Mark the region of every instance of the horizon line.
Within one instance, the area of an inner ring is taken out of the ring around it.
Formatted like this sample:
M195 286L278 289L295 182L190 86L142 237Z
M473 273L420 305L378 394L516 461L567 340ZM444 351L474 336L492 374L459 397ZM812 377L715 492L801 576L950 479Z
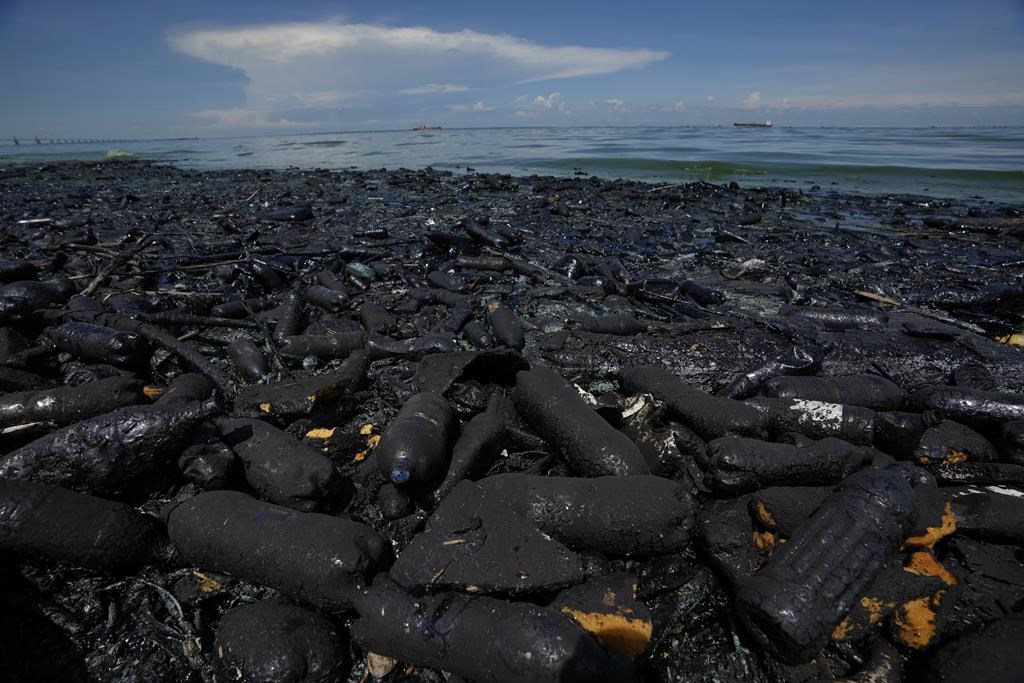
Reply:
M418 131L414 128L384 128L380 129L348 129L336 130L218 135L204 136L200 135L156 137L122 138L111 141L117 143L203 140L344 134L419 132L435 133L439 131ZM715 124L599 124L577 125L516 125L439 127L442 131L529 129L590 129L605 128L628 129L677 128L731 128L734 124L719 123ZM969 129L995 129L1024 128L1024 123L1018 124L935 124L901 125L794 125L774 124L773 129L938 129L946 130ZM49 138L41 142L37 146L61 144L93 144L101 141L103 137L83 139L75 143L75 136ZM36 146L35 138L43 139L42 135L6 135L3 140L20 140L27 147ZM65 142L54 142L54 140L65 140Z

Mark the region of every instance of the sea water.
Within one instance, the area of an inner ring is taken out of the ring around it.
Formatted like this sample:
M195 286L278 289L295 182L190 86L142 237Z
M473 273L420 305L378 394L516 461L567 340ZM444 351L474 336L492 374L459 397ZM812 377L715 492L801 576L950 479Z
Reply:
M0 166L23 161L40 163L65 159L97 160L128 156L159 161L195 169L272 168L385 169L430 167L461 173L476 171L529 175L590 175L668 184L702 180L719 183L735 181L745 187L776 186L794 189L883 194L913 194L961 199L975 197L1002 202L1024 202L1024 127L986 128L743 128L723 127L540 127L447 129L436 131L331 132L327 133L147 140L107 143L0 145Z

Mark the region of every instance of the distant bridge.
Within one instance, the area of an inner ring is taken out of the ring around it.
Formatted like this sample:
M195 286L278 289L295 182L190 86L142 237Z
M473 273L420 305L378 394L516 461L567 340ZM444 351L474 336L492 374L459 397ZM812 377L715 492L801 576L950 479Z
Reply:
M122 139L107 139L85 138L42 138L35 136L31 141L27 140L21 140L13 135L11 139L13 144L19 146L23 144L29 144L33 142L38 145L67 144L100 144L129 142L132 140Z

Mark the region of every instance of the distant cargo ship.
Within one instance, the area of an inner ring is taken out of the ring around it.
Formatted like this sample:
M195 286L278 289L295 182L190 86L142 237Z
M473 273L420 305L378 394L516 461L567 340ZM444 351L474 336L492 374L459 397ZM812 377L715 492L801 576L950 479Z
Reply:
M441 131L443 127L439 126L431 126L419 125L412 130L417 131Z
M771 128L773 125L771 119L763 123L752 122L748 123L734 123L735 127L762 128Z

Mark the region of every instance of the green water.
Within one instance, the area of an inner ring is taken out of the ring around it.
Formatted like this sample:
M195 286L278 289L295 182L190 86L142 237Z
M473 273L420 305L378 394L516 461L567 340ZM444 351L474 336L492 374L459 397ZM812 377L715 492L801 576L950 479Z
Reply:
M437 132L395 131L309 134L189 140L143 140L116 144L0 145L0 166L19 161L42 162L69 159L102 160L116 147L116 154L163 161L194 169L269 168L435 168L463 172L469 167L481 172L554 175L588 174L606 178L624 178L667 184L701 179L713 182L737 181L744 186L756 185L878 194L915 194L955 198L976 197L1003 202L1024 202L1024 127L979 129L907 128L798 128L746 129L730 127L666 127L608 128L534 128L448 129Z

